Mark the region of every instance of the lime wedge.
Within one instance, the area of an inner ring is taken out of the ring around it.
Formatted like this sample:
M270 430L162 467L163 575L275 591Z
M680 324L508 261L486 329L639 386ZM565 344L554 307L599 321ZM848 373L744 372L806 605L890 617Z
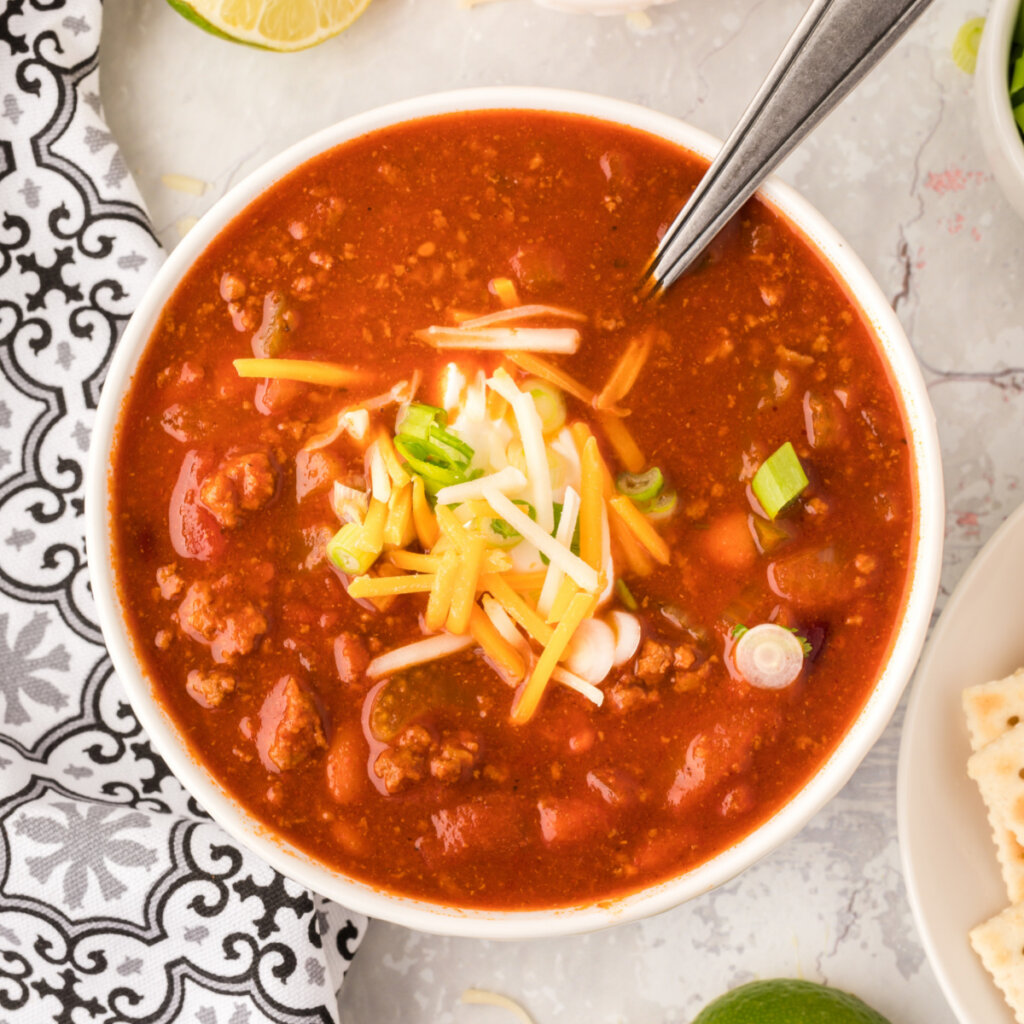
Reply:
M299 50L315 45L342 32L365 10L371 0L189 0L167 0L178 13L211 34L238 42L280 52Z

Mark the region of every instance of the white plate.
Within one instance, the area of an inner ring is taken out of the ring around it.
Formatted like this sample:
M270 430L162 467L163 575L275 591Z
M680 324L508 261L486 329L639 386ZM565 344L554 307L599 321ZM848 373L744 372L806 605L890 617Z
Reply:
M995 533L965 573L943 613L917 670L904 727L899 761L898 812L900 846L910 902L927 954L945 995L962 1024L1014 1024L1014 1017L969 945L968 931L1008 905L982 800L975 784L965 774L970 749L960 696L966 686L1003 677L1024 663L1024 510L1021 505Z

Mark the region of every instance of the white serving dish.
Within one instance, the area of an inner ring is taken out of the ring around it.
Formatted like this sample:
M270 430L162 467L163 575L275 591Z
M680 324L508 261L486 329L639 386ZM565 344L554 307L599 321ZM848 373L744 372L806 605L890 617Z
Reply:
M994 0L986 18L975 71L975 96L979 121L979 129L984 150L997 181L1008 200L1020 216L1024 217L1024 145L1011 108L1008 83L1010 45L1021 0Z
M93 434L87 489L87 539L95 600L113 662L142 724L174 773L227 832L290 878L357 911L424 931L496 939L519 939L585 932L659 913L721 885L795 834L847 781L887 724L913 671L925 637L938 584L943 532L943 498L940 457L934 418L917 362L888 301L857 257L822 216L788 187L772 179L759 195L797 227L842 280L872 326L901 397L911 437L919 511L911 585L903 620L879 681L845 738L817 773L783 808L734 846L688 873L623 897L551 910L504 912L460 909L395 895L354 880L313 861L306 853L274 836L246 812L192 756L188 746L159 705L133 654L113 576L108 460L124 393L164 305L188 268L222 228L254 198L296 166L337 144L396 123L444 113L485 109L538 109L582 115L622 124L662 137L710 160L721 144L716 139L668 116L624 102L588 94L533 88L481 88L415 98L367 112L328 128L289 148L237 185L212 208L173 251L132 318L111 363Z

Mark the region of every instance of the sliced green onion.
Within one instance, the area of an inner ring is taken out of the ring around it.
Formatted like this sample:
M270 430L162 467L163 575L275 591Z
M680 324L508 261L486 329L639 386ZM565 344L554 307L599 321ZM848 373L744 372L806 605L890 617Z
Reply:
M348 575L357 575L366 573L377 557L377 553L367 551L360 546L362 535L362 526L355 522L344 525L328 542L326 552L332 563Z
M412 471L423 477L428 493L434 494L443 487L463 482L468 478L461 466L441 465L431 460L433 453L427 444L405 435L401 435L395 439L395 448Z
M750 518L753 524L756 543L760 554L771 554L794 538L781 526L758 515L752 514Z
M505 520L498 518L490 519L489 527L491 531L504 539L520 539L522 535L505 521Z
M754 475L752 482L752 490L769 519L775 520L776 516L798 498L809 482L791 442L786 442L764 462Z
M565 423L567 414L565 398L561 391L542 379L533 377L521 383L520 389L531 396L541 421L543 435L551 435L560 430Z
M792 684L802 672L805 656L804 647L793 632L776 624L764 623L744 631L740 636L732 652L736 667L742 677L751 685L762 689L773 690L782 689Z
M427 445L433 449L438 457L442 457L457 465L467 465L474 455L474 449L451 432L432 424L428 429Z
M483 528L487 542L493 546L504 548L513 547L522 540L522 535L504 519L498 518L483 519ZM532 519L536 521L536 509L528 502L517 500L512 502Z
M619 492L629 497L635 502L640 503L652 501L662 492L664 485L664 478L660 468L656 466L642 473L632 473L624 472L619 474L616 479L616 487Z
M637 611L639 606L635 597L624 580L621 577L616 580L615 587L617 595L624 606L630 611Z
M467 471L475 450L460 438L434 421L446 422L446 413L436 407L413 402L400 421L401 430L395 438L395 448L412 471L423 477L427 492L433 496L442 488L464 482L482 475L482 470ZM404 427L411 427L414 433L407 432Z
M669 518L674 512L678 503L678 497L675 489L665 489L653 499L641 505L641 509L649 518L659 521Z
M551 535L556 537L563 510L563 504L558 502L553 502L554 526ZM579 556L580 552L580 525L578 519L577 520L570 547L572 554ZM545 565L549 565L549 560L546 555L540 553L541 562Z
M396 434L405 434L420 440L426 440L431 427L437 424L442 428L447 426L447 414L444 409L423 403L414 402L405 407L400 413L396 421Z
M731 637L735 640L737 640L750 630L748 627L742 623L737 623L731 631Z
M958 68L968 74L974 74L980 43L985 21L983 17L975 17L963 23L957 32L952 44L951 52L954 61Z

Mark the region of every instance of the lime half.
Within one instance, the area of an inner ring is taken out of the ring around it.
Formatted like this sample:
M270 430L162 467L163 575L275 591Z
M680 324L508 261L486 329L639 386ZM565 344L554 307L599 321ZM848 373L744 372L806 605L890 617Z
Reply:
M281 52L298 50L315 45L343 31L365 10L371 0L168 0L171 6L181 15L210 33L233 41Z
M842 991L806 981L790 979L775 979L749 983L728 992L706 1006L694 1020L692 1024L891 1024L887 1020L857 997Z

